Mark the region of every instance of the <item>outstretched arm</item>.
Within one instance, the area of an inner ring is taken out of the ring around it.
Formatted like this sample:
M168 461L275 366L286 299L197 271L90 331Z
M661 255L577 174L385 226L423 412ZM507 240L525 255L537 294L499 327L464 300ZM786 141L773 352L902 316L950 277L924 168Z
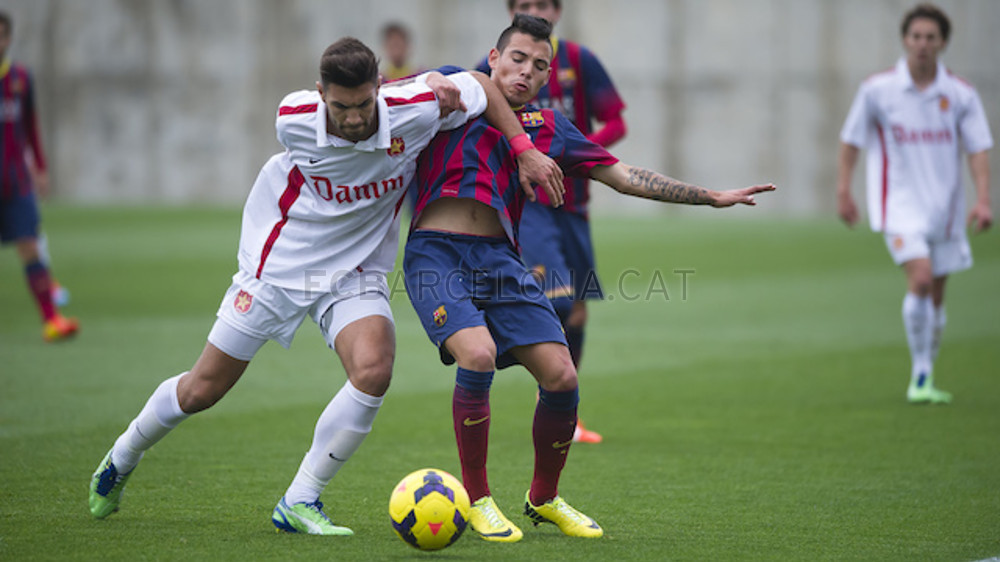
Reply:
M633 166L620 162L610 166L595 166L591 171L591 177L608 185L623 194L666 202L694 205L710 205L714 207L728 207L738 204L755 205L754 194L776 190L774 184L757 185L741 189L722 191L717 191L686 183L663 175L657 172Z

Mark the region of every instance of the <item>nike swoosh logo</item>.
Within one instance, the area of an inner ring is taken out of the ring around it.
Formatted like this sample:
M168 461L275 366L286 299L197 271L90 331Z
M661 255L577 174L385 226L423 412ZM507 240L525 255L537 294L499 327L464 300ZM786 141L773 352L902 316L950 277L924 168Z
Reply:
M502 532L492 533L480 533L481 536L486 537L504 537L512 535L513 531L509 528Z
M553 449L558 449L567 447L572 444L572 440L568 440L570 441L563 442L559 442L557 441L552 444Z
M345 463L346 461L345 459L341 459L337 457L332 453L329 453L329 457L334 460L340 462Z
M463 420L463 424L468 427L476 425L484 422L488 420L490 416L488 415L480 419L472 420L468 417Z
M309 161L310 164L315 164L325 159L325 157L321 158L310 158Z

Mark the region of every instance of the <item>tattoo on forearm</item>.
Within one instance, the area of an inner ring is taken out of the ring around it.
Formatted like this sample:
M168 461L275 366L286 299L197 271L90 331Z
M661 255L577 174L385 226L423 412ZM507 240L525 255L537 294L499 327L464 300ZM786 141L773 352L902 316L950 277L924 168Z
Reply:
M628 181L629 185L638 189L638 194L644 194L649 198L667 202L682 203L696 205L713 203L706 189L679 181L649 170L630 166Z

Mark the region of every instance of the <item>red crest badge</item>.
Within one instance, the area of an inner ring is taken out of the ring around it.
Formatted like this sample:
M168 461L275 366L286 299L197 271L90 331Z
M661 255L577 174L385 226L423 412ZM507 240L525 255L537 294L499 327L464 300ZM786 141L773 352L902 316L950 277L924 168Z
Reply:
M447 313L443 304L434 311L433 316L434 323L438 326L442 326L446 323L447 319Z
M244 314L248 312L252 305L253 299L252 295L241 289L234 300L234 307L239 313Z
M396 156L403 153L405 149L405 143L403 137L393 137L390 142L390 146L387 150L387 154L390 156Z
M541 127L545 122L544 117L541 111L531 111L531 112L520 113L521 123L524 128L532 128Z

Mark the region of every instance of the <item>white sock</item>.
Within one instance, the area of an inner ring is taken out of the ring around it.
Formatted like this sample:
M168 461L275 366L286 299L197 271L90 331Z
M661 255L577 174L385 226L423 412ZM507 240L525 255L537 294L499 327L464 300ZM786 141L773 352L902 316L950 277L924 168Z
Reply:
M934 315L932 336L931 345L931 360L932 362L936 361L940 349L942 332L947 323L947 317L943 303L942 306L934 308Z
M306 454L295 477L285 494L286 503L290 505L301 502L312 503L319 499L320 494L344 464L358 448L371 430L374 419L384 399L368 395L357 389L348 380L324 410L317 423L311 448Z
M912 364L911 377L915 380L920 376L930 377L932 368L931 341L933 334L934 308L930 296L920 297L908 292L904 298L902 312L903 320L911 355Z
M125 432L119 436L114 445L112 453L112 461L120 473L128 473L136 466L145 451L161 439L189 415L182 411L177 396L177 384L182 374L166 380L159 385L138 415L129 425Z

